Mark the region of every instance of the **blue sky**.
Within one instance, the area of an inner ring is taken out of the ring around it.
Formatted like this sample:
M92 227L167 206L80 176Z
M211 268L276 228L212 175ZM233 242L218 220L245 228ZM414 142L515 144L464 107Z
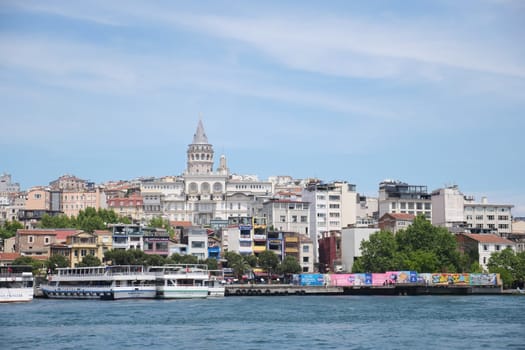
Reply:
M377 196L378 184L385 179L395 179L433 189L456 183L465 194L488 197L491 203L515 204L514 215L525 215L524 157L525 97L525 2L517 0L435 1L265 1L261 2L239 1L0 1L0 172L7 172L25 188L46 184L65 173L98 182L149 176L180 175L186 167L186 151L201 116L209 141L214 145L216 160L224 153L231 171L238 174L257 174L261 180L273 175L290 175L296 178L318 177L326 181L343 180L356 184L358 192Z

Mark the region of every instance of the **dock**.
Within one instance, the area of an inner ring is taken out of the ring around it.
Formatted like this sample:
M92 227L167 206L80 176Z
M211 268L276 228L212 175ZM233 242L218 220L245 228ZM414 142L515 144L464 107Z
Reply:
M307 286L280 284L235 284L225 286L225 296L267 296L290 295L389 295L396 296L419 295L475 295L498 294L504 294L501 286L481 286L459 285L436 285L430 286L419 283L409 283L405 284L382 286L360 286L344 287L322 286Z
M256 284L252 285L248 284L234 284L225 286L225 296L266 296L289 295L344 295L344 289L341 287L306 286L291 285L285 284Z

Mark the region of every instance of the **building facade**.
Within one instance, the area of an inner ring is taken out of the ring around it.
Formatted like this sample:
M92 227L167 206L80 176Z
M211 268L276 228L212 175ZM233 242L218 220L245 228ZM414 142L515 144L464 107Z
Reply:
M381 217L387 213L402 213L411 214L416 216L420 215L424 215L428 220L432 220L432 206L431 195L428 193L427 186L415 185L410 185L403 182L391 180L384 180L379 185L379 217Z

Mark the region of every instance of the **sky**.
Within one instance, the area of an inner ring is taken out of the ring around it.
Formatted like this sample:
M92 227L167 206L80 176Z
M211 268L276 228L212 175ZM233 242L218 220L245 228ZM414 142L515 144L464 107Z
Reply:
M279 174L301 179L314 177L326 181L342 180L355 184L359 193L377 197L379 183L387 178L428 187L429 191L456 184L464 194L488 198L489 203L514 204L513 215L525 217L525 137L525 2L519 0L355 1L2 1L0 8L0 172L7 173L24 189L48 183L67 173L97 183L148 176L181 175L186 167L186 153L200 118L215 152L215 168L220 155L226 156L231 173L257 175L262 180Z

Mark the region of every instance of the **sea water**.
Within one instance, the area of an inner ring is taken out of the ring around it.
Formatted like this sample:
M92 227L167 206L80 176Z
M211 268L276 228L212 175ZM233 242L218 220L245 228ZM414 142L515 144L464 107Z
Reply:
M273 296L269 297L233 297L191 300L136 300L118 301L37 299L29 303L0 305L0 349L221 349L458 349L525 349L525 297L521 296Z

